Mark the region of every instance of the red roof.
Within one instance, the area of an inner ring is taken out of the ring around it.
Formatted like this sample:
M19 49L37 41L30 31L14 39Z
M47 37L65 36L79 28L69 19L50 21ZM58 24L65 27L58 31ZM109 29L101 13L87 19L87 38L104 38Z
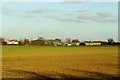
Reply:
M18 41L14 39L15 40L7 40L10 42L18 42Z

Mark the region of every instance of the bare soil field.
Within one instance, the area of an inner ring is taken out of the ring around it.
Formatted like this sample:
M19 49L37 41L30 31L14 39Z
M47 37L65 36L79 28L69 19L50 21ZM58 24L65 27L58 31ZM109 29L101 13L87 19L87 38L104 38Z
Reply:
M45 47L37 46L3 46L2 49L2 76L3 80L6 79L20 79L37 80L35 79L42 80L85 80L114 80L118 79L118 47L109 47L111 46L103 47L98 46L90 47L49 47L43 46Z

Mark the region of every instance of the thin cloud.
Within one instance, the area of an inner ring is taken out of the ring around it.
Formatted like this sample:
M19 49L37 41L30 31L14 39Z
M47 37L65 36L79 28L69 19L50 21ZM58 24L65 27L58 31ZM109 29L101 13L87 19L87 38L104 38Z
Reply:
M37 17L34 15L39 14L48 13L52 13L59 12L57 10L47 9L43 9L39 8L41 9L36 9L24 11L18 11L20 10L17 11L12 9L6 8L4 8L3 11L3 13L8 15L15 16L28 18L33 17Z
M118 2L120 0L65 0L62 2Z
M118 17L114 15L107 12L103 12L91 13L90 11L86 10L81 10L73 12L72 13L73 14L68 15L64 15L66 14L61 12L61 11L49 9L40 9L42 8L38 9L30 10L24 12L20 12L20 13L13 10L8 9L4 9L3 11L4 13L9 15L21 17L28 18L32 18L36 17L36 14L51 13L53 14L49 17L46 18L51 19L52 19L62 22L72 22L81 23L92 22L90 21L94 22L105 23L105 22L109 23L113 23L118 22ZM58 17L58 14L56 12L62 13L61 14L60 13ZM69 12L67 13L71 13L72 12Z
M62 16L51 16L47 17L47 18L56 20L62 22L72 22L81 23L85 23L85 21L73 18L70 18Z
M84 13L89 11L87 10L78 10L80 11L75 11L77 12Z
M120 0L1 0L1 2L118 2Z
M109 13L104 13L106 12L102 13L97 13L98 16L103 17L109 17L113 16Z
M77 16L77 19L83 20L88 22L89 21L98 22L102 23L109 22L113 22L111 23L116 22L118 21L118 18L114 16L114 15L107 12L102 12L94 13L94 14L89 12L88 10L81 10L76 12L79 12L79 16Z
M83 23L92 22L105 23L113 23L118 22L118 20L117 16L115 16L109 13L101 12L93 14L88 12L89 11L84 10L80 10L79 13L82 13L78 15L78 13L75 17L74 15L69 16L71 15L65 16L51 16L46 18L50 18L61 22L70 22Z
M35 10L31 10L27 11L27 13L38 14L46 13L50 13L57 12L56 10L48 9L33 9Z
M2 13L10 16L22 17L25 18L33 18L35 16L27 14L23 11L24 12L13 10L15 9L11 9L4 7L3 8Z
M90 2L94 0L64 0L63 2L75 3L80 2Z

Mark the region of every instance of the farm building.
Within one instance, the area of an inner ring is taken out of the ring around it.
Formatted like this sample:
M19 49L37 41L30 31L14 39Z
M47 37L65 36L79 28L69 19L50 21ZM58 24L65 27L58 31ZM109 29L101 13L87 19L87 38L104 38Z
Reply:
M78 43L74 43L74 46L79 46L80 45L79 41Z
M85 41L85 45L88 46L98 46L102 45L101 41Z
M16 39L12 40L8 40L7 43L9 45L18 45L19 44L18 40L14 40Z
M93 46L101 45L101 43L97 43L91 42L93 43L85 43L85 45L90 46L88 45Z
M73 44L69 43L64 44L69 47L72 46L72 45Z

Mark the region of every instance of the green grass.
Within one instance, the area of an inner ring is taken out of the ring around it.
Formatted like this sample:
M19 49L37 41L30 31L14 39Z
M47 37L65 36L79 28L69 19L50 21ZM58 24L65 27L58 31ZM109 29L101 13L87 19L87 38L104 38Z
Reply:
M118 48L116 47L108 47L110 46L104 47L49 47L31 46L3 46L2 48L3 55L2 53L3 69L3 78L26 78L37 77L41 75L43 75L51 78L72 77L78 78L87 77L87 78L92 77L113 77L117 76L118 72Z

